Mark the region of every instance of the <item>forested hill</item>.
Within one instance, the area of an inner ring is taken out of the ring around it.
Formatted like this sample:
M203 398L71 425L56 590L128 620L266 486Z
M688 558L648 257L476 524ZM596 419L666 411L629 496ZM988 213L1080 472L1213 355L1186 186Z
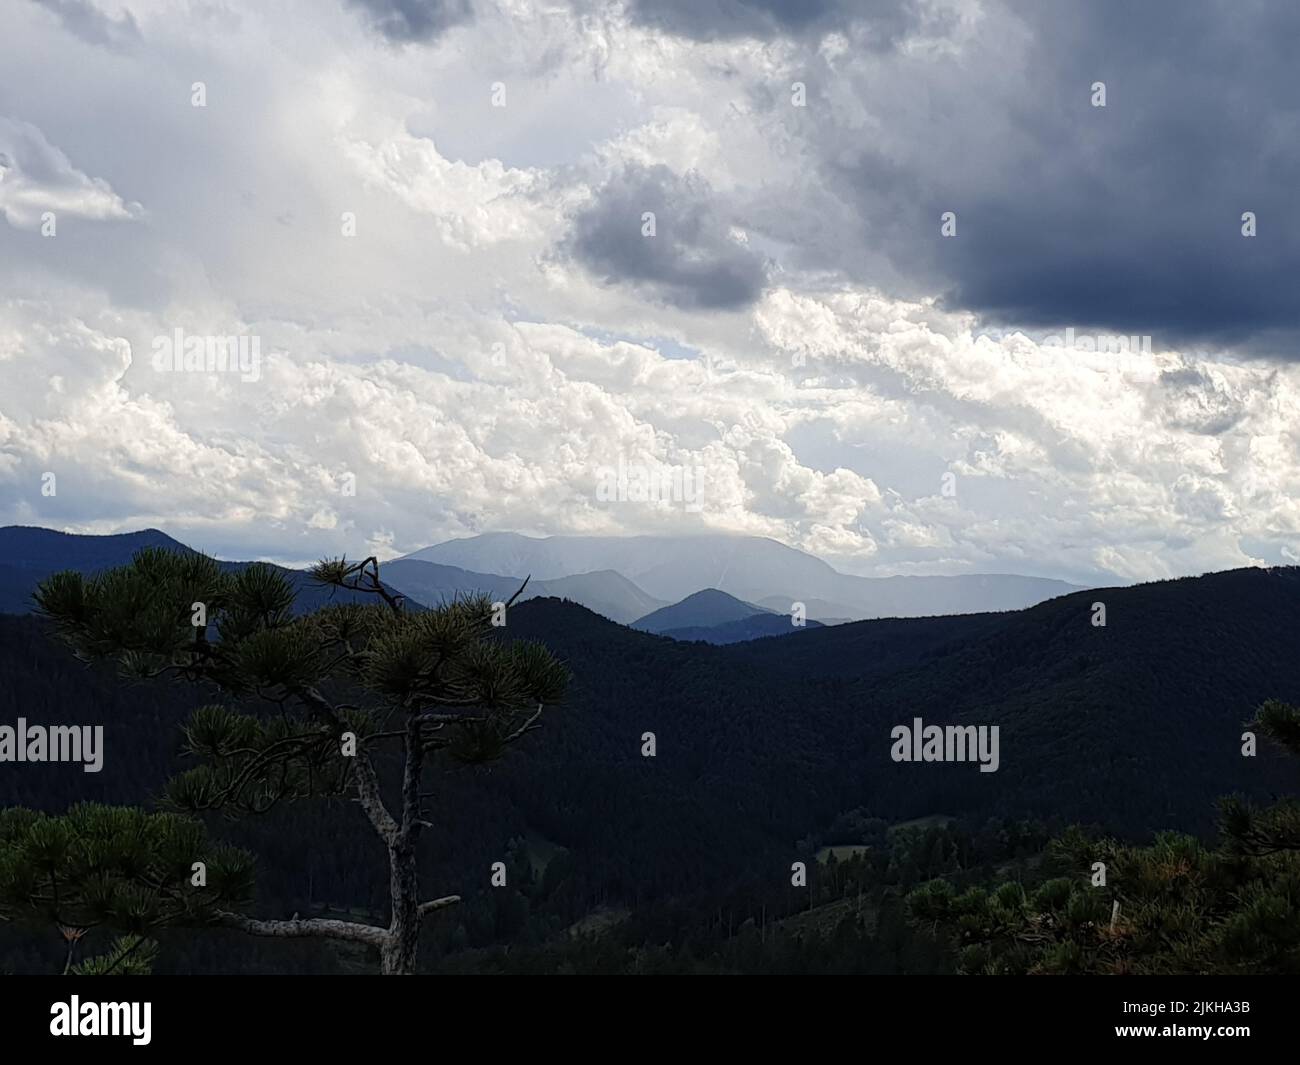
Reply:
M1238 789L1265 798L1290 788L1293 771L1264 746L1256 759L1240 757L1241 722L1268 696L1299 703L1300 570L1240 570L1193 579L1068 595L1023 611L967 617L861 622L736 645L685 644L618 626L572 603L542 598L512 607L503 636L540 638L567 662L574 675L566 701L500 763L476 769L438 769L433 786L441 814L430 831L426 875L442 891L469 891L507 850L545 870L547 905L556 921L577 921L595 905L628 905L710 891L747 891L788 881L790 860L829 838L839 815L856 809L891 823L935 814L1093 822L1136 837L1166 828L1209 829L1215 797ZM178 724L207 697L184 687L130 686L101 670L87 670L48 638L38 617L0 616L0 723L105 724L105 768L91 775L74 766L6 765L0 769L0 803L59 809L80 798L146 803L180 761ZM292 912L327 898L382 909L387 887L363 821L311 804L276 813L264 822L218 826L219 834L259 852L259 892L268 913ZM1000 769L983 775L974 764L893 763L889 730L916 717L931 725L959 722L1000 726ZM1091 624L1095 602L1106 604L1106 627ZM644 757L646 733L654 734L655 756Z
M616 628L575 607L543 602L526 604L511 615L511 633L537 636L570 661L577 678L574 697L605 721L637 734L658 724L660 771L699 770L698 787L759 777L776 787L797 776L804 806L843 795L889 819L943 812L1055 815L1137 833L1168 827L1206 830L1213 820L1212 798L1238 788L1265 796L1290 784L1272 751L1251 760L1240 755L1242 724L1264 698L1300 699L1300 672L1294 634L1300 630L1300 570L1289 568L1241 570L1137 586L1076 593L1021 611L987 615L860 622L723 647L677 647ZM919 716L927 722L1000 725L1001 766L997 773L979 774L972 765L896 764L889 759L890 728ZM1106 605L1106 626L1093 626L1095 602Z
M32 609L31 594L40 581L62 569L76 569L87 573L110 567L124 565L141 549L153 546L187 554L191 549L156 529L102 536L86 536L27 526L7 526L0 529L0 613L26 613Z
M151 528L135 532L105 535L90 535L72 534L34 526L6 526L0 529L0 546L8 563L41 571L55 571L64 567L90 570L125 564L140 550L147 547L157 547L188 554L192 549L159 530Z
M512 607L505 636L540 638L568 663L574 674L569 697L526 746L492 771L497 785L517 792L520 817L558 835L608 831L631 851L658 832L650 813L695 825L702 848L716 850L713 833L790 844L842 810L861 806L890 821L951 811L1092 821L1126 832L1209 827L1214 797L1237 788L1263 795L1288 783L1266 748L1255 760L1240 756L1242 724L1266 697L1300 701L1295 635L1300 629L1300 569L1241 570L1181 580L1073 594L1022 611L946 618L866 621L727 646L683 644L616 625L572 603L540 598ZM0 719L67 720L70 706L86 710L86 723L109 722L107 744L132 750L132 771L112 757L100 775L5 770L0 800L59 804L85 795L123 800L146 794L175 764L176 738L167 726L202 699L184 688L128 687L110 676L86 670L42 636L37 618L0 617ZM983 775L973 765L899 764L889 760L890 730L916 717L933 724L962 723L1000 726L1000 769ZM643 758L641 736L655 733L656 756ZM1092 625L1095 602L1106 604L1106 626ZM637 827L616 826L619 810Z

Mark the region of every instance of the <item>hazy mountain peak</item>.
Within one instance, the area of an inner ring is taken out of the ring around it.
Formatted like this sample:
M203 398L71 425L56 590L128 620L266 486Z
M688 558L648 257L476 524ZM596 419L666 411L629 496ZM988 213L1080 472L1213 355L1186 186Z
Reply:
M808 615L833 619L973 613L1021 608L1077 589L1062 581L1002 574L868 578L840 573L822 559L769 538L721 533L674 535L526 537L518 534L497 532L436 544L405 557L478 571L551 580L597 570L615 570L653 598L676 603L702 589L716 589L747 603L780 604L783 613L794 603L818 604Z

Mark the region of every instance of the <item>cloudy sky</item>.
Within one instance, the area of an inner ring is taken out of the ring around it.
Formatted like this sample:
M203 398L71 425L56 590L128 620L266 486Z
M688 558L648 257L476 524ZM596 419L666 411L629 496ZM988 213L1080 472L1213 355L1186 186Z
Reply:
M730 531L771 536L860 574L1018 572L1098 584L1300 560L1300 80L1293 74L1300 5L1249 0L331 0L0 0L0 521L105 533L154 526L222 556L301 560L327 553L398 552L498 528L532 534ZM255 338L257 372L158 369L154 355L175 334ZM620 464L632 471L704 471L698 505L600 497L601 475ZM1150 355L1067 347L1066 332L1150 338Z

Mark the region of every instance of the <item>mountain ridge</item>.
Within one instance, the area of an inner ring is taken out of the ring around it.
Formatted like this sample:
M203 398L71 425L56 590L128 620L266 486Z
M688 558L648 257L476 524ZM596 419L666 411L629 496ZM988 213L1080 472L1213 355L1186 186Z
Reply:
M539 597L567 598L586 606L616 622L626 624L664 605L661 600L652 597L616 571L600 570L547 580L529 580L525 588L524 578L478 572L412 558L403 557L381 564L380 571L385 581L411 598L428 606L434 606L443 601L478 592L507 601L522 590L517 603Z
M74 569L88 577L102 570L128 564L140 549L157 547L189 554L197 553L195 549L155 529L109 535L68 533L32 526L0 526L0 557L7 559L0 567L0 613L21 614L33 612L36 606L31 597L40 582L57 572ZM285 574L294 588L298 610L311 610L330 603L373 601L369 594L316 584L305 571L262 562ZM216 560L220 568L228 572L236 572L256 563L251 561ZM423 610L423 604L411 599L414 608ZM399 591L384 580L390 591Z
M552 596L578 601L621 623L631 624L710 588L744 604L751 616L767 611L787 615L802 601L808 620L832 623L876 617L907 617L979 613L1002 609L1018 609L1077 589L1063 582L1012 575L902 576L868 579L840 573L823 560L768 538L709 533L690 536L574 537L529 538L511 532L444 542L380 564L385 582L419 606L479 590L506 601L530 578L522 599ZM66 533L34 526L6 526L0 532L0 611L23 612L31 609L30 594L39 580L65 567L89 572L126 563L142 546L195 550L155 528L108 535ZM687 616L662 628L692 630L688 638L711 638L700 631L718 623L739 623L745 615L733 611L711 619ZM308 593L307 602L319 603L321 594L302 570L278 567ZM500 568L484 568L437 559L468 554L469 560L494 553ZM242 567L249 562L222 561L223 567ZM742 630L734 628L721 636L730 641Z
M818 601L827 619L933 615L1019 608L1080 589L1066 582L1013 574L865 577L842 573L817 557L767 538L718 533L672 536L640 535L624 537L578 536L529 537L514 533L500 532L447 541L418 550L402 557L455 565L484 572L529 573L540 580L570 574L581 568L610 568L622 574L650 595L674 603L704 588L716 588L748 603Z

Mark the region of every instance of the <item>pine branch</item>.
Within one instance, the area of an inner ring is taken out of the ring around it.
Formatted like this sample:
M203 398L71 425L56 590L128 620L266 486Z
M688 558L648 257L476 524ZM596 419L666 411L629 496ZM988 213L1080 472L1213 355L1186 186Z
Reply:
M420 903L417 909L417 915L421 919L437 911L459 903L462 897L458 895L450 895L440 898Z
M387 943L387 930L376 926L325 918L282 920L259 920L240 914L220 910L216 915L220 924L255 936L281 938L322 938L362 943L381 948Z

